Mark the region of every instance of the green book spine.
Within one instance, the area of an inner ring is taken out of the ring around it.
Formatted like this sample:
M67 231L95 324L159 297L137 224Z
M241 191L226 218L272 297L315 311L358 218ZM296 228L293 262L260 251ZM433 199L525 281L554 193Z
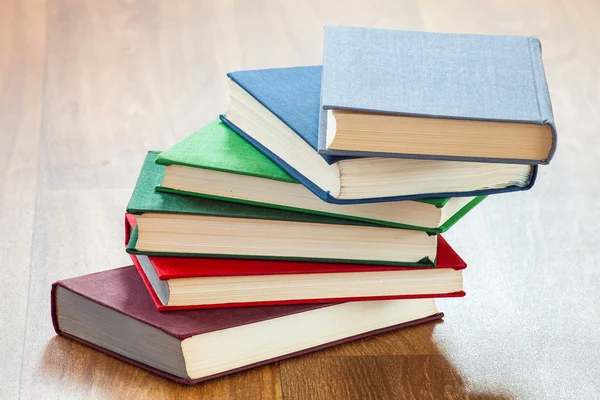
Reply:
M436 233L442 233L447 231L471 210L485 199L487 195L479 196L476 197L466 205L462 208L442 225L438 229Z

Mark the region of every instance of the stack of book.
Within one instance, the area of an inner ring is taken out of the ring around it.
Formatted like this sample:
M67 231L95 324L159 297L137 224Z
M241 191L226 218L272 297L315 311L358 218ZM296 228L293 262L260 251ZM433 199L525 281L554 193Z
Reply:
M441 235L488 195L529 189L534 184L538 164L548 164L556 147L556 134L538 39L527 37L445 34L328 26L325 30L323 66L244 71L229 73L230 101L228 112L165 151L147 153L125 216L126 247L135 265L57 282L52 291L54 325L57 332L170 379L189 384L365 336L441 318L433 298L464 296L462 271L467 265Z

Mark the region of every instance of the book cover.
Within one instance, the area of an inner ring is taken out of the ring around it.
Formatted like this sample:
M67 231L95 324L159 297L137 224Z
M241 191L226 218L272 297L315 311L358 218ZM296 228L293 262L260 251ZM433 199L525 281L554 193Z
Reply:
M318 141L322 66L317 66L269 69L231 72L227 76L231 79L271 112L316 151L318 150ZM424 199L442 197L478 196L491 194L526 190L532 187L535 182L537 171L537 165L532 167L531 178L528 187L509 186L505 188L464 192L451 192L377 198L342 200L334 197L316 185L274 153L233 124L227 119L226 115L222 115L220 119L235 132L251 144L290 175L326 202L337 204L349 204ZM322 155L325 160L331 164L348 157Z
M437 159L468 161L536 164L537 160L503 159L468 157L451 157L435 155L392 154L327 150L325 146L326 109L336 109L422 117L525 123L550 126L553 134L553 143L548 157L541 164L548 164L556 150L556 129L542 61L540 41L533 37L421 32L338 26L326 26L324 33L324 50L321 101L321 120L318 145L319 151L325 154Z
M245 140L234 132L218 118L177 143L169 149L158 154L155 162L163 166L176 165L258 177L290 183L301 184ZM445 231L483 200L484 196L479 196L465 206L452 218L437 228L419 226L412 224L398 223L390 221L370 219L344 214L343 206L337 207L336 212L326 212L305 208L299 208L271 203L255 202L233 197L224 197L195 192L180 190L159 185L156 190L179 194L196 196L219 200L238 202L245 204L276 208L355 220L407 229L423 230L432 233L440 233ZM449 197L415 200L421 203L429 204L433 207L442 208L450 199Z
M334 306L334 304L311 304L278 306L211 309L180 311L161 313L155 307L138 274L133 266L129 266L56 282L51 287L51 312L52 322L56 333L170 380L183 384L194 384L207 380L314 351L359 338L439 319L443 317L441 313L406 323L387 327L338 340L247 365L198 379L181 378L170 374L73 335L62 330L58 314L56 296L57 288L62 287L101 306L118 312L157 329L178 340L183 340L193 336L302 313L326 307Z
M216 119L174 145L169 149L158 154L156 158L156 163L162 165L177 165L214 170L275 180L291 183L299 182L288 174L273 162L234 132L218 119Z

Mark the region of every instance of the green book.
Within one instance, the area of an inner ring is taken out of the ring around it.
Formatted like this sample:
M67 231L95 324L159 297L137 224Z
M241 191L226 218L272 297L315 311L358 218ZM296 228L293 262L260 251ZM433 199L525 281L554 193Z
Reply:
M127 212L136 215L137 226L128 248L130 253L153 255L304 260L308 261L400 265L426 267L434 267L437 251L437 237L422 231L393 228L367 222L281 209L276 209L214 199L156 191L155 187L163 180L165 168L155 162L159 152L149 152L145 160L132 196L127 207Z
M327 203L316 196L251 145L220 121L216 120L210 123L157 156L156 162L165 166L165 177L156 190L229 201L304 212L407 229L421 230L431 233L445 232L469 211L487 196L426 199L426 200L342 205Z

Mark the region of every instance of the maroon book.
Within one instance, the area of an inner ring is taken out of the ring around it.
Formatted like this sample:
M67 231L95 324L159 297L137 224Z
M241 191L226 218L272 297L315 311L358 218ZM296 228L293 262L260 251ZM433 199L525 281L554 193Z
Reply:
M52 320L57 333L161 376L183 384L193 384L209 379L324 348L354 339L442 318L443 314L437 312L433 299L389 300L358 302L205 309L162 313L157 310L134 266L129 266L56 282L52 287Z

